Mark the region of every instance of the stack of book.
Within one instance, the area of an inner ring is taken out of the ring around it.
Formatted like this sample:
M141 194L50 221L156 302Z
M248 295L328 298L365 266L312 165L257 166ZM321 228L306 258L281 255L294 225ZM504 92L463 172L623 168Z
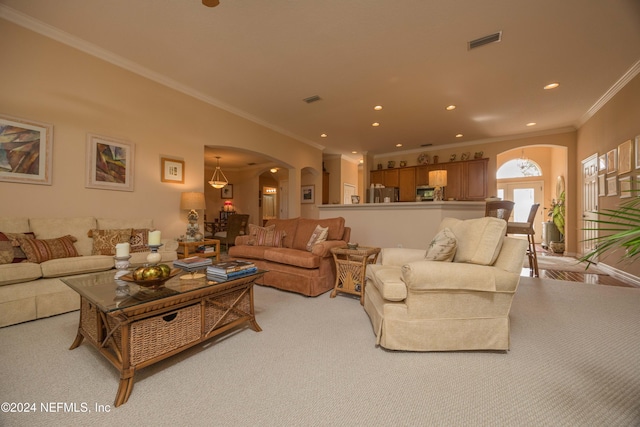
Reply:
M173 261L173 266L191 272L202 269L206 268L212 264L212 260L209 258L205 258L195 256Z
M206 271L207 279L217 281L225 281L230 280L255 273L258 270L254 263L247 261L233 260L231 261L221 262L208 266Z
M215 245L202 245L197 248L197 252L207 254L214 253L216 248L215 249Z

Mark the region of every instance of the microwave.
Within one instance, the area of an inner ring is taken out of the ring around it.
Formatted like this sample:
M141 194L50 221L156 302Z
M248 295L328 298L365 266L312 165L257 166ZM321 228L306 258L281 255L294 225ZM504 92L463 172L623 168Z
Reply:
M435 190L433 187L425 186L418 186L416 189L416 201L433 201L434 199L435 194Z

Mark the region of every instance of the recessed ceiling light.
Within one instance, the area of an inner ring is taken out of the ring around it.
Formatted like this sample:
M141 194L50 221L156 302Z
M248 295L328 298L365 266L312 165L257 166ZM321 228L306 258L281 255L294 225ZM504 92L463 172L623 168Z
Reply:
M357 151L353 150L355 151L350 152L353 154L357 154Z
M456 106L454 105L450 105L446 107L446 110L451 111L456 109Z
M383 109L383 106L379 105L376 105L374 108L374 110L379 111Z
M381 125L379 124L381 123L376 122L372 123L373 128L374 127L377 127Z
M365 160L361 159L359 161L360 164L364 163L364 161Z
M526 126L530 127L533 126L534 126L538 123L534 122L529 122L531 123L527 123Z
M398 143L394 146L398 147L402 147L404 145L400 143Z
M456 138L460 138L463 137L463 134L459 133L460 134L456 134Z
M323 132L320 136L323 138L326 138L328 135L324 133Z
M546 90L554 89L558 87L559 87L559 83L555 82L553 83L548 84L543 88Z

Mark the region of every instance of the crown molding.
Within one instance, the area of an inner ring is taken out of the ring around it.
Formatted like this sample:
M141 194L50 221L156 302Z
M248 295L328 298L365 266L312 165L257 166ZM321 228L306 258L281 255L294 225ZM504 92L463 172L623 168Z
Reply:
M154 71L142 66L135 62L122 57L102 48L29 16L5 5L0 4L0 17L6 20L93 56L119 67L134 73L191 97L260 125L322 151L325 147L313 141L301 137L236 108Z

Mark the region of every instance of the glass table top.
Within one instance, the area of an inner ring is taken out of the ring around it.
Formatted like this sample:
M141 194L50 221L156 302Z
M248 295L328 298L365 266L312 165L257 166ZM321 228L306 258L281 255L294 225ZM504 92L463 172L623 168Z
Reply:
M157 288L148 288L140 286L134 283L114 278L116 270L109 271L62 279L62 281L85 298L95 304L104 312L109 312L131 307L151 301L225 283L220 281L210 281L206 277L198 278L191 278L191 273L185 272L168 279L163 285ZM240 279L260 275L265 271L260 270L242 277ZM185 279L180 278L185 275Z

